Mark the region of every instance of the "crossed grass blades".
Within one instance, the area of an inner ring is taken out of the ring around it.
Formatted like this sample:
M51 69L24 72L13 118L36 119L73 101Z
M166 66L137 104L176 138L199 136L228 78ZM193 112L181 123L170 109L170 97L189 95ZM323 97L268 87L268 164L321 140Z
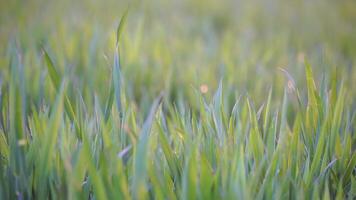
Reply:
M0 199L181 199L332 199L355 198L356 192L355 165L356 167L355 140L352 106L345 99L348 91L333 72L329 83L322 83L320 89L316 87L311 66L305 61L305 77L307 88L297 88L291 76L284 70L288 78L281 106L272 107L272 88L265 101L257 110L253 102L254 96L241 95L232 107L226 105L228 95L221 81L213 98L208 98L197 91L195 97L198 106L195 110L189 106L189 102L171 103L163 92L153 101L146 114L137 110L127 97L124 79L121 74L120 55L120 40L128 12L126 11L118 25L111 81L104 104L91 90L95 102L91 105L84 104L82 92L69 93L68 89L72 87L71 78L61 74L47 51L43 48L43 57L52 85L42 85L55 93L53 101L44 106L26 90L20 52L15 51L11 55L9 67L9 80L1 83L0 104L0 170ZM294 106L292 116L289 112L290 105ZM307 92L307 99L302 98L303 92Z

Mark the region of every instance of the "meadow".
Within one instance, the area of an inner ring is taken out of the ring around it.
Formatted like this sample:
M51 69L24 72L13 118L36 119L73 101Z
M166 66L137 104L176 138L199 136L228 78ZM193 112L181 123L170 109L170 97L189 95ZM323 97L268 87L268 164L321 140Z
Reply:
M0 199L203 199L356 199L356 2L352 0L214 0L153 0L147 1L81 0L75 1L14 0L0 2Z

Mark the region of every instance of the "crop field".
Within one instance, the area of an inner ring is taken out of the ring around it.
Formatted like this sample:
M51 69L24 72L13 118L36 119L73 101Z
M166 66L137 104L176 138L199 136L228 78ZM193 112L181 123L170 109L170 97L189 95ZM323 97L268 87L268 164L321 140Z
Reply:
M92 200L119 199L215 199L356 199L356 0L346 0L132 0L57 0L0 0L0 199L88 199Z

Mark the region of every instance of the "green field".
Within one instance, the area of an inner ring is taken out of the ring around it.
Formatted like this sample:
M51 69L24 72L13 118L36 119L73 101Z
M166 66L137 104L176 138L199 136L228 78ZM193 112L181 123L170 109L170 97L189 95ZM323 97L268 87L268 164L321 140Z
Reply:
M26 0L1 0L0 5L0 199L202 199L356 199L356 1L350 0L140 0L131 1L106 0Z

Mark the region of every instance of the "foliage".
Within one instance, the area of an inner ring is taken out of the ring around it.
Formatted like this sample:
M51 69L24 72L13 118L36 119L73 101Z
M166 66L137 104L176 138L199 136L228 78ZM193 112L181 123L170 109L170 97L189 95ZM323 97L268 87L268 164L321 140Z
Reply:
M356 123L355 119L356 49L356 3L352 1L264 1L260 0L246 1L180 1L167 2L156 0L149 3L133 2L128 9L125 3L83 1L81 5L71 1L43 2L36 0L27 2L13 1L1 15L0 46L0 199L346 199L356 198ZM117 26L117 18L122 16Z

